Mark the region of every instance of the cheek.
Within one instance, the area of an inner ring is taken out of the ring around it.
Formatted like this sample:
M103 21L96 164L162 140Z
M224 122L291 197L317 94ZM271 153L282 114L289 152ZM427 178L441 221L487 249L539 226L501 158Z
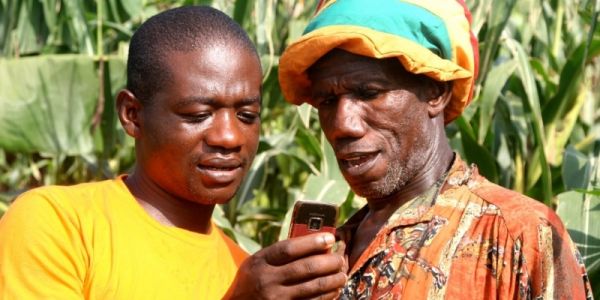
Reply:
M153 122L152 126L147 127L147 142L154 153L159 154L166 158L170 157L174 159L183 159L187 154L192 153L195 146L202 137L202 130L196 126L190 126L176 122L171 121L169 122Z

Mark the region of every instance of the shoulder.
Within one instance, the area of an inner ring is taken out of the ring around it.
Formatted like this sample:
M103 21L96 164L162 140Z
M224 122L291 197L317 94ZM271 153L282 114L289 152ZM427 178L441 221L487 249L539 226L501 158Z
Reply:
M514 236L519 236L533 230L537 232L542 227L551 227L553 231L565 232L565 228L557 214L549 207L541 202L519 193L490 182L486 179L482 178L477 185L470 190L485 202L495 206L498 210L508 229Z
M467 199L472 203L479 203L486 209L487 215L499 219L501 223L504 223L511 237L515 239L524 234L535 233L543 227L550 227L562 233L566 231L560 219L552 209L540 202L522 194L495 184L489 181L478 172L478 168L474 165L469 165L457 157L448 176L444 189L445 193L451 194L458 198Z
M242 262L250 255L246 252L240 247L229 237L219 228L213 222L213 230L217 230L233 259L236 265L239 267L242 263Z
M11 205L5 214L2 218L3 222L18 223L22 221L31 224L39 223L43 226L44 222L57 223L61 223L65 225L76 223L81 219L81 214L92 209L101 195L108 199L108 195L113 194L112 190L119 191L118 179L96 182L79 184L71 186L46 186L32 189L19 195Z
M446 189L449 193L460 199L457 203L464 203L465 207L470 206L476 220L466 223L468 227L466 238L461 241L457 257L478 257L476 253L486 253L485 267L494 266L492 270L504 278L496 283L516 282L518 287L515 291L507 286L500 288L507 293L517 292L532 298L559 299L584 298L589 289L582 260L575 246L571 240L562 222L553 210L542 203L519 193L494 184L478 174L476 167L471 167L472 173L461 178L467 179ZM479 267L477 263L467 260L469 267ZM489 242L488 251L480 252L486 242ZM496 259L500 261L500 265L488 264Z
M493 183L480 175L475 165L469 166L459 158L455 162L444 186L444 194L457 199L463 199L456 203L472 205L474 212L480 219L473 226L479 227L486 226L496 227L505 232L507 238L521 247L523 251L536 258L542 253L546 252L554 247L563 248L574 250L573 244L561 220L551 208L540 202L524 195Z
M114 193L122 193L126 191L126 187L120 177L116 179L85 183L67 186L61 185L54 185L35 188L20 195L15 199L14 204L25 202L34 202L45 201L54 203L57 205L83 205L90 202L95 199L108 195L119 196Z

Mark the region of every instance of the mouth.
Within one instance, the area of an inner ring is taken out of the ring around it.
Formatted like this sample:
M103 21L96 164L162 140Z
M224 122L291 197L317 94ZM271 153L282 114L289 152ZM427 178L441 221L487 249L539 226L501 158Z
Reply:
M356 152L347 154L342 156L338 159L342 167L349 170L356 169L360 169L364 168L373 163L378 156L380 152L375 151L373 152Z
M231 167L227 166L212 166L202 165L198 165L198 168L203 170L212 171L221 171L223 172L232 171L240 167L240 166Z
M203 182L209 186L217 186L226 185L239 179L243 176L243 165L241 161L237 159L212 158L212 159L201 161L197 166L197 168L200 172Z

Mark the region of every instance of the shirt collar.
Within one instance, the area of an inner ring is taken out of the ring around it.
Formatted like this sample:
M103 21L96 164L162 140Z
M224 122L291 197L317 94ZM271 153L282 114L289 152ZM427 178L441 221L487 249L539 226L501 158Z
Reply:
M388 234L397 227L402 226L406 226L429 221L433 218L434 212L432 208L439 194L444 191L450 188L466 184L468 183L472 176L478 174L476 166L469 166L461 159L460 155L456 154L451 168L443 176L426 191L410 200L399 207L391 216L377 235L384 234ZM348 220L345 224L338 228L338 237L348 243L351 239L354 232L369 211L368 205L365 205L351 217Z

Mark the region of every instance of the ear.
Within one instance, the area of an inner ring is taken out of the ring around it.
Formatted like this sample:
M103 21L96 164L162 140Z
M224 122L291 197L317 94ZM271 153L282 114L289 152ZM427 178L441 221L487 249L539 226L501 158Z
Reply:
M445 82L431 82L431 86L430 91L432 92L428 101L429 108L428 106L429 117L434 118L441 114L443 115L443 112L448 103L449 103L452 96L452 90L451 83Z
M118 94L116 103L118 116L122 126L128 135L134 138L140 138L140 115L142 105L139 99L130 91L126 89L122 89Z

